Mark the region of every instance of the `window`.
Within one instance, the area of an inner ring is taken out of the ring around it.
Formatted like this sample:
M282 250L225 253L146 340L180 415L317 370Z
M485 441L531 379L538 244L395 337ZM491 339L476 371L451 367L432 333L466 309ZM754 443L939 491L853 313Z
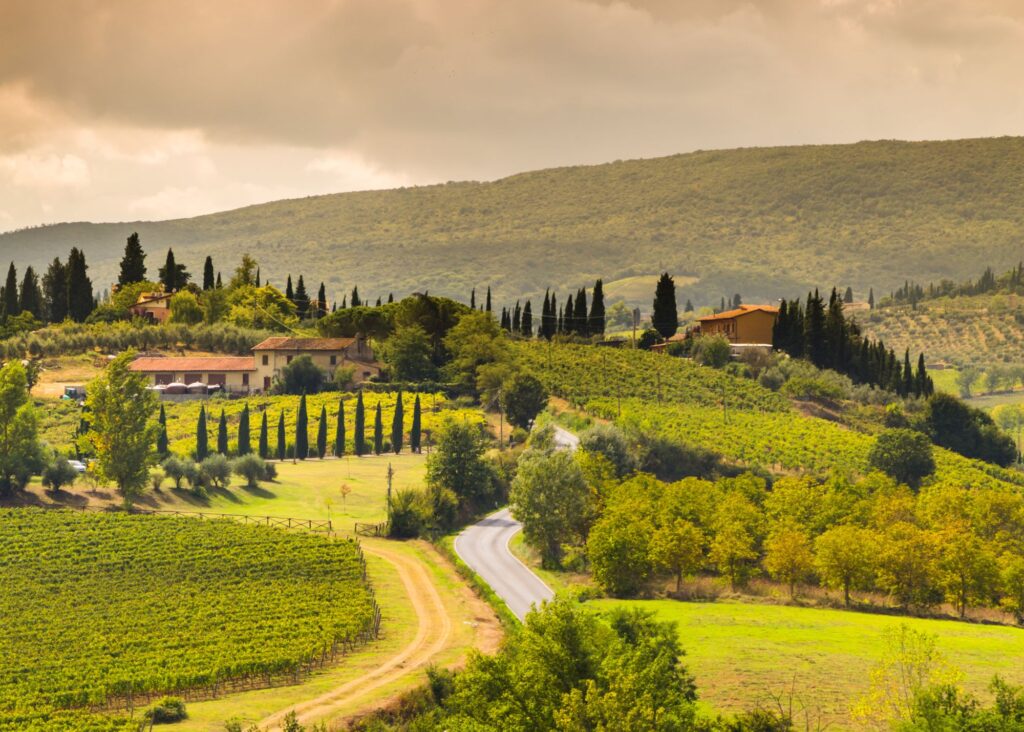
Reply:
M243 373L242 376L242 382L243 386L249 386L249 374L247 373Z
M184 381L186 384L190 384L202 381L202 373L186 373L184 376Z
M165 385L169 384L173 382L173 374L169 373L159 373L155 375L155 384L160 385Z
M337 364L337 356L335 355L331 355L330 358L330 365L333 365L332 366Z
M224 386L226 382L226 377L224 373L210 373L208 376L208 385L217 385Z
M263 354L265 355L262 355L262 365L266 366L269 365L269 357L267 354Z
M292 362L293 357L292 355L288 355L286 358L286 363L289 364Z

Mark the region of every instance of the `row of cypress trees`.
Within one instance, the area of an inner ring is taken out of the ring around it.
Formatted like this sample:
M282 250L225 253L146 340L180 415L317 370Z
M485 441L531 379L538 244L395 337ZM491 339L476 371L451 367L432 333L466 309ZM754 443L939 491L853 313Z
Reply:
M887 349L882 340L873 341L862 336L856 322L846 319L843 310L843 301L833 287L827 306L817 290L807 295L806 305L798 299L782 301L773 331L773 346L796 358L806 358L819 368L831 369L849 376L854 382L866 384L892 391L902 396L930 396L934 390L931 377L927 374L923 354L919 354L915 373L908 348L901 361L891 348Z
M372 452L379 455L384 452L384 430L381 403L376 404L372 442L367 442L363 396L360 390L356 400L353 443L355 455L361 456ZM276 450L271 454L267 411L262 412L256 453L262 458L285 459L288 455L284 410L278 416L276 435ZM301 395L295 420L294 455L299 459L305 459L310 453L306 396ZM405 442L403 394L398 393L391 425L390 448L396 454L400 453ZM340 401L335 417L334 438L330 454L336 457L345 456L347 442L344 401ZM196 459L201 460L210 455L208 417L204 404L200 410L196 431ZM252 453L249 407L246 403L239 418L236 451L239 456ZM416 394L409 434L409 449L413 452L421 452L421 398ZM322 458L328 455L328 412L323 405L319 418L314 456ZM226 455L230 450L226 414L222 408L216 431L216 446L214 451ZM161 404L157 442L157 452L165 456L169 451L164 408Z
M586 288L581 288L574 294L566 297L564 305L559 307L556 294L546 290L538 335L549 340L556 335L603 336L605 331L605 309L602 279L598 279L593 287L591 304L588 312Z
M84 322L96 306L91 280L87 275L88 266L83 252L77 248L72 248L65 264L59 257L52 260L41 280L32 267L26 267L20 287L14 262L10 263L6 278L0 288L0 318L17 316L22 313L29 313L38 320L57 323L69 318L77 322Z

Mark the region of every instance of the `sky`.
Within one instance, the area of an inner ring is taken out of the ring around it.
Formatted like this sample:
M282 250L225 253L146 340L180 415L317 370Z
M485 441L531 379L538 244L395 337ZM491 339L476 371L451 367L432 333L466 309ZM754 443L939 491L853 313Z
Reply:
M525 170L743 146L852 142L868 139L944 139L1024 134L1024 3L1020 0L289 0L0 0L0 231L58 221L118 221L187 217L281 198L459 180L490 180Z

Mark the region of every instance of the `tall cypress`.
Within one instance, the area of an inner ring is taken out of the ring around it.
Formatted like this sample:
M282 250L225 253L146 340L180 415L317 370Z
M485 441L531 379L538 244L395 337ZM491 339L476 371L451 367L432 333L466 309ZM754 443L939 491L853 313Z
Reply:
M27 312L33 315L37 319L42 319L44 312L44 306L42 293L40 289L39 280L32 266L28 266L25 270L20 293L19 307L21 312Z
M218 423L217 446L217 451L223 455L227 455L229 451L228 444L228 436L226 416L224 409L223 408Z
M294 299L296 306L297 314L300 320L304 319L309 315L310 307L310 302L304 282L304 277L300 274L295 288Z
M187 271L185 265L177 263L173 254L173 250L169 247L164 266L159 269L159 279L161 284L166 292L174 292L184 288L190 279L190 275Z
M488 285L485 304L485 311L489 313L492 312L492 306L491 289Z
M588 322L588 312L585 288L581 288L577 294L574 309L574 321L575 319L574 331L578 334L584 336L589 335Z
M214 289L216 285L215 278L214 268L211 256L208 255L205 260L203 274L203 291Z
M365 436L365 412L362 391L358 391L355 416L354 429L355 433L354 438L354 445L355 453L358 457L364 455L366 451Z
M824 368L828 360L826 353L827 348L825 332L825 314L824 303L819 293L816 289L813 295L809 293L805 310L804 328L806 352L812 363L820 368Z
M567 297L563 313L561 330L566 333L570 334L575 332L575 328L576 322L574 310L574 299L571 293Z
M288 273L286 284L285 294L286 298L294 304L295 302L295 295L291 277Z
M530 338L533 336L533 323L531 302L528 299L522 311L521 329L520 331L523 336Z
M475 293L475 289L474 287L471 291L470 306L471 310L475 310L476 308Z
M519 301L517 300L513 310L510 325L511 332L516 333L520 333L521 317L521 306Z
M379 456L383 450L383 435L382 412L380 400L378 401L375 410L374 431L374 453Z
M397 396L396 402L394 410L391 434L391 446L394 453L399 454L402 448L404 432L404 414L402 396L400 391Z
M909 348L906 348L903 367L903 378L902 382L901 395L905 397L912 396L914 389L914 375L909 354Z
M322 405L317 435L317 444L316 446L318 458L322 459L326 456L327 440L327 415L326 406Z
M410 450L415 453L419 453L421 449L421 407L419 394L417 394L414 403L413 414L410 432Z
M592 335L604 336L606 325L606 321L602 279L598 279L595 283L592 295L592 301L589 315L588 324L589 333Z
M257 266L255 278L255 287L261 287L261 271L259 266Z
M345 441L346 443L345 426L344 401L339 398L339 403L337 417L334 450L335 457L342 457L345 453Z
M221 289L223 286L221 275L222 274L218 271L216 275L215 285L215 289Z
M58 256L51 262L43 279L43 285L46 319L53 324L61 322L68 316L68 294L67 269Z
M251 454L250 423L250 411L247 402L243 408L239 421L237 454L240 456Z
M20 313L18 292L17 273L13 260L10 264L3 290L3 297L2 310L8 316L15 316Z
M196 441L196 458L199 462L203 460L209 455L208 439L207 417L205 407L201 405L197 426Z
M309 453L308 438L308 420L306 400L306 396L304 393L300 398L296 421L295 450L295 457L303 461L307 458Z
M258 445L258 453L259 457L265 460L269 457L269 444L267 411L265 409L262 413Z
M668 339L678 331L678 317L674 279L668 272L664 272L660 277L657 284L653 304L652 325L664 339Z
M284 460L287 453L286 438L285 417L283 409L279 415L277 430L277 439L276 452L278 460Z
M166 416L164 404L161 402L158 420L158 427L157 444L156 448L158 456L162 458L168 454L168 437L166 427Z
M325 284L321 281L318 292L316 308L313 317L317 319L324 317L327 313L327 305Z
M875 299L873 293L873 288L869 288L869 295L868 299L869 309L873 310L875 306Z
M362 302L359 296L357 286L354 286L352 290L350 299L351 301L351 307L358 307L362 305Z
M144 281L146 277L146 267L144 261L146 256L142 248L138 234L133 232L127 239L124 254L120 264L120 272L117 285L122 286Z

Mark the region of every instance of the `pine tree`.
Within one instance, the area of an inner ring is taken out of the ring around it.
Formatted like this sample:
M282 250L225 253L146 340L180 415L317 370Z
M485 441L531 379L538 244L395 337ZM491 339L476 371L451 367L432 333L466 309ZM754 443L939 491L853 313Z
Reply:
M309 315L310 305L310 301L305 287L303 275L300 274L294 293L294 300L296 307L297 314L300 320L304 319Z
M585 337L589 335L588 324L588 311L585 288L581 288L577 294L573 311L574 313L574 332Z
M196 443L196 459L201 462L209 455L207 419L205 407L201 405L197 426Z
M279 415L277 430L277 448L276 452L278 460L284 460L287 454L285 416L283 410Z
M365 434L365 410L363 400L362 391L360 391L357 397L354 428L355 433L354 438L354 448L356 456L361 456L366 453Z
M120 263L120 272L117 285L121 286L144 281L146 277L146 267L144 261L146 256L141 246L139 237L136 232L128 237L123 257Z
M380 455L383 450L383 435L382 412L380 401L378 401L375 409L374 432L374 455Z
M327 303L326 296L325 285L322 281L319 287L315 312L313 317L317 319L324 317L327 313Z
M245 404L240 416L238 431L238 437L237 454L240 456L251 454L250 423L250 412L248 404Z
M694 307L691 300L687 298L684 308L684 312L693 312L694 308Z
M317 435L317 454L318 458L322 459L326 456L327 442L327 415L326 406L322 405Z
M488 285L485 304L485 311L489 313L492 312L492 306L491 289Z
M533 334L533 323L531 302L528 299L523 310L521 324L521 334L528 338L532 338Z
M4 313L9 317L15 316L20 314L17 279L17 273L13 260L10 264L5 284L3 290L4 293L2 307Z
M664 339L668 339L678 331L678 317L674 279L670 276L668 272L664 272L657 283L653 306L652 322L653 326Z
M843 298L843 303L854 303L854 297L852 287L848 286L845 291Z
M20 293L19 307L21 312L27 312L37 319L42 320L44 312L44 306L42 293L40 289L39 280L32 266L28 266L25 270Z
M68 316L68 293L67 272L66 268L59 258L55 258L48 268L43 278L43 285L46 319L53 324L61 322Z
M225 411L223 409L219 419L217 439L217 452L223 455L227 455L229 451L228 446L228 435Z
M295 305L295 294L290 274L288 274L286 284L285 297L291 302Z
M178 264L175 259L172 248L169 248L164 266L159 269L159 279L161 284L166 292L175 292L185 287L191 277L184 264Z
M205 260L204 264L203 279L203 291L214 289L216 286L212 257L208 255Z
M158 455L162 458L168 455L168 438L166 426L166 415L164 406L161 402L158 420L158 429L156 450Z
M334 449L334 456L341 458L345 453L345 426L344 401L339 399L338 411L336 421L336 429Z
M295 452L296 459L305 460L309 455L308 437L308 421L306 399L305 393L300 398L296 421Z
M588 325L588 331L592 335L604 336L606 324L605 310L603 290L603 281L599 278L595 283L593 290Z
M393 415L393 419L391 435L391 446L394 453L399 454L402 448L404 432L404 414L402 396L400 390L397 396Z
M351 301L351 307L359 307L362 305L362 301L360 299L357 286L354 286L352 290L350 301Z
M410 432L410 451L416 453L421 452L421 407L419 394L417 394L414 403L413 414Z
M269 446L268 423L267 411L264 409L262 413L258 445L258 453L259 457L265 460L269 458Z

